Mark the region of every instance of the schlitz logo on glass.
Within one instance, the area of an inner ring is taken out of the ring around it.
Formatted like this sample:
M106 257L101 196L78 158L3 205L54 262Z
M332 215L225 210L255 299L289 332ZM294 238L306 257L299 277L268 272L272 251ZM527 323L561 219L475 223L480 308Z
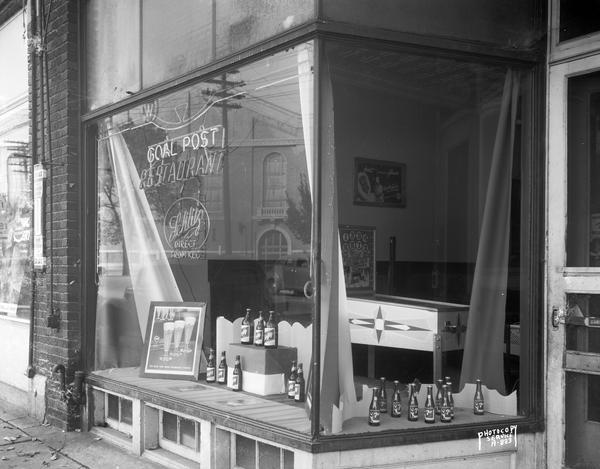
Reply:
M201 251L207 240L210 229L210 221L208 213L205 207L199 200L189 197L184 197L175 201L167 211L164 222L164 230L165 238L175 257L188 257L195 258Z

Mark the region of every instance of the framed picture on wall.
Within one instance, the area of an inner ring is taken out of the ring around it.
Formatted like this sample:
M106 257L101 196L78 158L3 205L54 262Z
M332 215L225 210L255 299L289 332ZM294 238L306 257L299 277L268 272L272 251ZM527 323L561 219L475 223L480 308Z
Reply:
M376 275L375 264L375 228L366 226L344 225L339 225L339 231L345 282L347 294L374 294L376 289L375 282Z
M402 208L406 207L406 165L402 163L363 158L354 158L354 185L353 200L355 205L360 205L382 207L391 207Z
M201 358L201 354L206 308L206 303L200 302L152 302L150 306L149 318L145 337L144 348L140 370L140 376L149 377L190 379L198 379Z

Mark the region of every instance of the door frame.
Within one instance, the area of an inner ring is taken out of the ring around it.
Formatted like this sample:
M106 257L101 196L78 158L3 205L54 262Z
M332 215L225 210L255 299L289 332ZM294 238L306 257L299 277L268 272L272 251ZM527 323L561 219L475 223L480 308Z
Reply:
M545 311L546 325L545 355L546 359L546 467L565 467L565 360L566 352L564 320L556 326L552 324L553 308L561 312L566 311L566 295L570 293L587 293L600 294L600 267L567 267L566 258L567 210L567 154L568 80L573 77L587 74L600 70L600 54L565 62L549 65L548 76L547 113L546 212L546 231L547 235L545 279L546 297Z

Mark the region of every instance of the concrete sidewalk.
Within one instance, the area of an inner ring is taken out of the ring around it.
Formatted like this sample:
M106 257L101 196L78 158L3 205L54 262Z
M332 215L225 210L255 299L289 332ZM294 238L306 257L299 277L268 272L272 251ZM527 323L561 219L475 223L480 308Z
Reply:
M164 469L164 466L153 463L143 458L134 456L117 447L106 442L95 434L86 432L65 432L55 427L40 423L25 414L11 408L0 399L0 469L9 468L19 469L28 468L81 468L124 469L133 468Z

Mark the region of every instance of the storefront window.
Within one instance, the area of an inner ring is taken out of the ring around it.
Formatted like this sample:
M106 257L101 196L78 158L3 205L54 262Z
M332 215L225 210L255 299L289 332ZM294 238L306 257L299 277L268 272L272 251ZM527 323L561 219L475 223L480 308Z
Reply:
M450 380L456 409L453 423L478 423L527 413L517 405L523 378L519 360L528 353L526 341L520 341L520 325L527 322L529 306L521 238L526 235L529 214L524 206L523 184L530 155L524 136L529 129L527 71L506 67L331 43L326 46L321 119L329 124L323 134L321 167L324 177L322 200L322 288L321 292L322 354L321 423L330 432L360 433L377 430L434 428L424 421L427 387L431 385L435 401L438 387ZM375 427L368 424L369 407L376 386L380 387L384 376L387 401ZM418 390L419 415L416 422L407 420L408 384L415 382ZM486 406L484 416L474 415L473 404L476 381L481 379ZM390 418L395 380L399 385L402 418Z
M0 70L10 70L10 73L0 73L0 316L28 318L31 304L31 232L32 210L31 176L32 172L31 156L29 148L29 135L27 91L27 54L22 15L20 14L0 27L0 48L4 51L0 56Z
M87 37L88 85L87 96L89 109L116 102L145 88L182 75L210 62L241 50L306 22L314 16L314 0L288 0L284 1L244 0L139 0L124 2L100 0L87 0Z
M222 386L205 382L209 347L215 350L217 366L223 351L230 369L239 354L245 376L242 389L262 396L278 394L293 360L304 363L308 369L311 354L313 301L305 292L311 276L311 194L305 190L312 171L313 73L312 69L313 43L305 43L246 66L206 79L192 86L165 95L98 122L97 173L97 260L99 279L96 315L96 371L118 368L121 377L138 376L140 366L147 377L173 374L197 365L191 377L207 384L201 401L212 392L215 407L241 413L248 407L235 400L252 398L222 392L233 384ZM262 314L266 322L272 314L279 331L279 347L272 352L276 359L265 362L265 348L240 344L240 321L249 308L252 322ZM274 423L307 432L310 427L304 403L286 399L280 404L299 420ZM256 419L276 419L278 410ZM180 396L177 386L171 386L174 398Z

